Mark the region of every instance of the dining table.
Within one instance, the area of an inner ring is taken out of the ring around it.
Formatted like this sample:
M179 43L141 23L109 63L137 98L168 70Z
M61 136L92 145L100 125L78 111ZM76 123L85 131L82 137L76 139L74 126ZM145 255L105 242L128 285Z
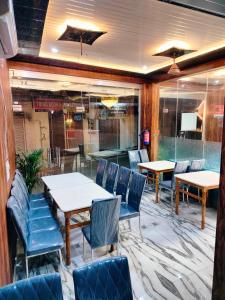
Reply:
M202 206L202 210L201 229L205 228L206 205L206 204L208 196L208 191L214 189L218 189L219 187L220 178L220 174L216 172L207 170L203 170L205 171L201 171L185 173L175 175L176 187L176 212L177 216L179 214L179 210L180 194L181 193L185 194L196 200L200 201ZM197 195L192 192L189 192L189 189L185 189L185 185L186 187L190 187L191 186L197 188L201 192Z
M82 227L88 225L90 221L88 220L75 222L71 223L71 218L80 213L90 211L93 199L110 199L115 196L110 193L87 177L80 173L76 172L75 173L63 174L59 175L47 176L44 178L42 178L44 183L48 186L49 190L49 195L53 201L54 211L57 215L57 208L64 214L65 219L66 251L66 264L70 266L71 260L71 242L70 237L71 229ZM52 178L45 178L50 177Z
M160 160L162 161L153 161L149 162L139 163L138 164L139 169L142 170L144 169L154 174L155 176L155 194L156 192L155 202L158 203L159 201L159 188L160 174L165 173L171 172L173 171L175 166L175 162L164 160Z

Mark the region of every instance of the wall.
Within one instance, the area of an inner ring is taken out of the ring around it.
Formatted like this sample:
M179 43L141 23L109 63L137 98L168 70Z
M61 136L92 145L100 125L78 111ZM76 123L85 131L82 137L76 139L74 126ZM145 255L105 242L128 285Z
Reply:
M15 151L14 140L13 119L12 108L11 91L9 83L8 72L8 67L6 61L0 58L0 188L0 232L0 286L1 286L10 282L11 278L9 252L7 233L6 206L7 201L9 193L15 170ZM6 172L6 162L8 165L8 172Z

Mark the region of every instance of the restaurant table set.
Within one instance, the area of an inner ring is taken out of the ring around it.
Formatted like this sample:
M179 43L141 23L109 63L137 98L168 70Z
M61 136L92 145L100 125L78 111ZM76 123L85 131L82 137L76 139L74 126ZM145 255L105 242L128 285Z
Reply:
M219 187L220 176L219 173L208 170L204 170L205 159L199 159L201 160L185 161L176 162L168 161L154 161L150 162L138 163L139 168L142 172L143 169L155 174L155 191L156 195L155 198L155 202L158 203L160 198L159 195L161 189L168 189L171 193L171 206L173 210L173 199L175 193L176 207L176 214L179 215L180 192L182 195L184 201L184 195L186 195L188 202L189 196L193 199L197 200L201 203L202 207L201 229L205 229L206 204L208 195L208 191L214 189L218 189ZM160 175L164 173L168 173L172 173L172 180L160 180ZM190 187L198 189L197 196L194 192L189 191Z

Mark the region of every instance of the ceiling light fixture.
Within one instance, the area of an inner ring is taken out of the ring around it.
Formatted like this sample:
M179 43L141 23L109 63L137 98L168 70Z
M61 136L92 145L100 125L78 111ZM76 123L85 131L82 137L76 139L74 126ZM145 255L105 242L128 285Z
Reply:
M91 45L101 36L107 32L99 31L95 31L87 29L77 28L79 27L74 27L67 25L67 26L64 32L59 38L58 40L75 42L79 42L81 47L81 57L83 54L83 43L90 45Z
M102 97L101 99L101 103L108 108L111 108L117 104L118 104L118 97L112 96L105 96L107 97Z
M172 48L167 49L162 52L152 55L155 56L160 56L169 57L173 59L173 63L170 68L168 72L168 74L173 75L177 75L181 72L178 66L175 61L175 59L186 54L196 51L194 50L188 50L174 47L170 47Z
M58 53L60 51L58 49L53 47L52 49L51 47L51 52L54 53Z

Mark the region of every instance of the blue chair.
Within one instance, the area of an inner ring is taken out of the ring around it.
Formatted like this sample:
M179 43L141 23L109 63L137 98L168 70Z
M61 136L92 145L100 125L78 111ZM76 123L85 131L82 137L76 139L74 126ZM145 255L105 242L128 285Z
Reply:
M37 256L52 252L59 252L60 262L62 267L62 258L61 249L65 246L63 241L62 236L58 229L53 230L49 230L38 232L32 232L29 227L27 221L22 213L20 208L16 204L15 197L11 196L8 201L7 206L9 210L9 214L14 225L17 233L23 244L25 257L26 269L26 275L28 278L29 272L28 258L32 257Z
M99 186L103 186L103 181L105 172L107 165L107 160L103 159L100 159L98 163L96 175L96 182Z
M114 191L115 184L118 171L119 167L119 165L112 162L109 165L107 172L107 174L105 188L109 193L113 193Z
M26 200L28 205L31 209L49 207L47 200L44 198L43 197L38 199L39 198L35 198L35 200L31 200L27 188L25 184L18 174L15 174L14 181L13 179L12 186L18 186L23 194Z
M178 174L186 173L188 169L189 163L191 162L187 161L178 161L180 162L176 162L172 176L172 180L168 180L160 181L159 184L159 188L160 194L162 188L170 191L171 195L171 207L173 211L173 200L175 192L175 175ZM183 195L183 202L184 200L184 193Z
M122 166L119 168L118 177L116 189L116 195L121 195L121 202L126 202L126 198L128 189L131 172L131 170L125 167Z
M138 150L130 150L132 151L128 151L129 162L130 164L130 169L134 172L139 172L138 162L139 163L141 162L139 152Z
M132 300L133 298L132 290L129 267L127 258L123 256L119 257L115 257L102 260L94 262L90 264L77 268L73 271L73 275L75 295L76 300L92 300L96 299L101 300Z
M44 193L29 194L24 178L20 171L17 168L15 175L15 177L19 178L19 179L21 183L24 187L29 198L29 201L39 201L41 199L45 199L45 197Z
M205 159L200 159L196 160L192 160L190 166L189 166L187 171L190 172L194 172L203 171L205 166ZM188 193L190 187L189 185L185 185L185 187ZM187 203L189 207L189 197L187 194ZM198 197L200 193L200 192L198 188Z
M84 250L84 236L91 248L91 258L93 258L93 253L92 249L95 249L101 247L118 243L119 219L120 201L120 197L116 197L116 198L100 200L93 200L90 215L90 224L87 226L82 228L83 238L83 252Z
M41 218L50 217L52 216L51 210L47 207L45 207L37 209L30 209L29 204L26 199L21 189L18 185L14 185L12 189L11 190L11 195L15 197L22 212L27 215L29 219L37 219Z
M146 177L144 175L134 172L132 175L132 179L131 179L129 191L128 196L128 203L123 202L121 203L120 214L120 221L126 220L130 220L130 219L135 217L139 217L139 229L141 234L141 230L140 209L140 204L146 181Z
M38 300L63 300L62 288L60 275L56 273L54 274L36 276L28 279L21 280L15 283L8 285L4 287L0 288L0 300L31 300L29 299Z

